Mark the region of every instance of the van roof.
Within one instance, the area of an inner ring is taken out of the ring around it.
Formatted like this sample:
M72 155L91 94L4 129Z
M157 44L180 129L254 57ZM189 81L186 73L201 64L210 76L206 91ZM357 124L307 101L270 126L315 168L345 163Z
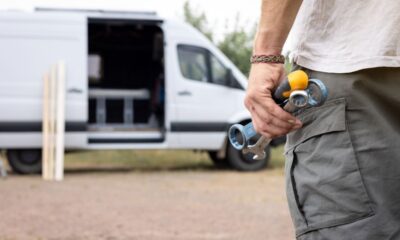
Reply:
M134 19L138 19L155 20L162 21L162 20L155 11L133 11L115 10L93 9L58 8L40 7L35 7L34 10L36 12L51 12L74 13L78 13L86 15L89 17L98 18L107 18Z

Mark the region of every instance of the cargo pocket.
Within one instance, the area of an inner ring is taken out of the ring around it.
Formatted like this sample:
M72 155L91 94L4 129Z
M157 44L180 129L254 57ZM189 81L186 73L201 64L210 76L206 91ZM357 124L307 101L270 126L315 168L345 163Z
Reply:
M285 152L287 161L285 166L287 194L289 207L296 230L297 236L313 230L345 224L370 216L374 213L370 199L365 189L351 141L346 125L345 109L346 105L345 99L335 99L318 108L309 109L298 116L303 122L303 128L295 132L289 133Z

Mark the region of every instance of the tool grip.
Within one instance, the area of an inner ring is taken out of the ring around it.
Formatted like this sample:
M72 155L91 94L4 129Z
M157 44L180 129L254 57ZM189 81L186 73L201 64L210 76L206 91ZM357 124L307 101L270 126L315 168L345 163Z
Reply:
M288 80L286 78L278 87L275 91L273 96L275 101L279 104L284 102L287 98L285 93L288 92L290 92L291 88Z
M279 104L283 103L290 96L291 92L295 91L296 90L303 90L307 88L308 84L308 78L307 74L303 71L301 70L297 70L288 74L287 78L283 80L281 84L279 85L275 91L273 96L275 101Z

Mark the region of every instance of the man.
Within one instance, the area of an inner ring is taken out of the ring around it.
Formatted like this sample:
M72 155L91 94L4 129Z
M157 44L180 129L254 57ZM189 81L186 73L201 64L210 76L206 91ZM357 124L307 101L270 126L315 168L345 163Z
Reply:
M400 20L400 1L382 0L352 1L334 0L263 0L261 17L255 41L249 82L245 104L251 113L255 129L264 136L273 137L288 134L285 148L287 192L288 204L296 231L296 239L340 239L365 240L400 239ZM329 89L329 99L323 106L306 110L294 116L282 110L272 99L272 93L284 76L284 69L279 60L284 43L291 28L295 36L295 44L292 50L295 64L307 72L310 78L321 79ZM270 57L259 58L262 54Z

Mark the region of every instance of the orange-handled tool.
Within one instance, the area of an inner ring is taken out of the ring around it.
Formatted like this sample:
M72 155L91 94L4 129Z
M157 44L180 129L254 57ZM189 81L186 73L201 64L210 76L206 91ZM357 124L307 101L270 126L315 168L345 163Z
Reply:
M282 103L287 99L288 99L291 93L296 90L305 90L308 86L308 80L309 80L308 76L304 71L300 70L296 70L288 74L288 75L281 83L277 88L274 93L274 97L275 101L279 104Z

